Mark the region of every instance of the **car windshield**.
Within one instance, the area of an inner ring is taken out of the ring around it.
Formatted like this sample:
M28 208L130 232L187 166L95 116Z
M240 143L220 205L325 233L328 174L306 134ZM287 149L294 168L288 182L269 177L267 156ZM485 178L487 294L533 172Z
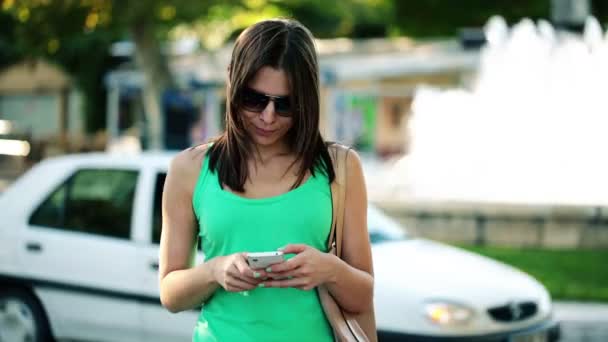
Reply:
M405 228L400 225L396 221L385 214L379 209L372 205L368 205L368 229L371 243L374 244L385 242L403 240L409 238Z

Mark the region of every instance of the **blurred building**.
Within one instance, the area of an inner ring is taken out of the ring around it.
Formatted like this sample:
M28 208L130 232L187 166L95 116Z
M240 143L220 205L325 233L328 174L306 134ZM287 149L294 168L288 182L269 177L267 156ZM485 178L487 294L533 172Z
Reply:
M322 80L322 94L324 121L324 129L327 137L355 146L360 150L385 155L408 153L408 124L410 117L410 110L416 88L422 85L429 85L448 88L465 85L477 66L479 55L478 50L465 50L456 40L426 42L422 43L405 38L396 39L375 39L361 40L339 39L318 41Z
M407 135L411 104L416 87L424 84L449 88L462 85L467 82L478 62L479 51L464 49L457 40L425 42L418 42L405 38L356 40L346 39L317 40L321 73L321 128L325 138L353 145L362 151L386 155L407 153ZM165 118L165 147L176 149L205 141L223 130L225 107L225 78L233 44L229 44L215 51L202 53L181 51L170 56L170 69L177 79L178 89L169 90L162 101ZM125 135L135 136L141 143L142 149L146 146L145 125L141 95L143 76L130 61L120 68L109 73L106 78L109 96L108 126L110 130L110 141L121 142Z
M84 136L83 118L80 105L81 97L72 84L67 74L57 67L42 60L20 62L0 72L0 120L1 124L0 135L0 163L2 167L2 177L9 177L16 176L25 168L24 164L30 161L36 161L46 156L65 152L83 142Z
M178 150L196 144L204 142L222 131L225 107L224 75L218 68L225 71L228 60L224 58L218 58L218 51L214 54L197 54L188 52L172 54L169 59L170 69L176 84L175 88L166 90L161 99L161 107L164 117L164 145L166 149ZM142 95L144 76L131 60L127 59L120 67L108 73L104 80L108 91L108 111L107 116L108 138L107 145L109 149L134 150L147 149L149 139Z
M75 142L82 139L84 135L84 122L81 109L81 96L71 82L67 74L58 67L42 60L26 61L10 67L0 73L0 119L10 121L14 130L28 134L35 144L44 145L43 153L52 154L54 150L65 150L70 142Z

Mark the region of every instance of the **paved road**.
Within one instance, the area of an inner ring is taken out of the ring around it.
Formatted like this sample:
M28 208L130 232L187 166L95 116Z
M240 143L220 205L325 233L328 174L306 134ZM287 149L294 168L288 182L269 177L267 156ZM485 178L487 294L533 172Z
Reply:
M608 304L569 302L561 302L554 302L554 310L556 319L562 323L562 337L561 341L568 342L608 342Z

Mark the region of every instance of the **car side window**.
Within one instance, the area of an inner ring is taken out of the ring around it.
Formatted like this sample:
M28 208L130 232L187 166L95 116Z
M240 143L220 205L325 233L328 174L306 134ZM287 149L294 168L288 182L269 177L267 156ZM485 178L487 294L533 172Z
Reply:
M164 173L159 173L156 178L155 182L154 199L154 206L152 216L152 242L155 244L160 244L160 240L162 228L162 198L165 180L167 175ZM200 252L201 249L200 236L197 239L197 248Z
M55 228L68 231L79 232L125 239L130 239L133 202L137 182L138 172L130 170L92 169L83 169L76 172L53 192L34 212L30 218L30 224L35 225Z
M152 222L153 225L152 230L152 240L154 244L159 244L162 226L162 199L164 184L166 177L166 173L159 173L156 178L155 184L154 197L154 204Z

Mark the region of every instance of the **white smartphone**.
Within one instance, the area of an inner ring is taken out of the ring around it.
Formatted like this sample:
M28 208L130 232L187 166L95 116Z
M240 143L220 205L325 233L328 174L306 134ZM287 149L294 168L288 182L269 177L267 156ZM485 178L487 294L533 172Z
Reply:
M247 261L249 265L252 269L261 269L284 261L284 255L282 251L274 251L270 252L247 253Z

